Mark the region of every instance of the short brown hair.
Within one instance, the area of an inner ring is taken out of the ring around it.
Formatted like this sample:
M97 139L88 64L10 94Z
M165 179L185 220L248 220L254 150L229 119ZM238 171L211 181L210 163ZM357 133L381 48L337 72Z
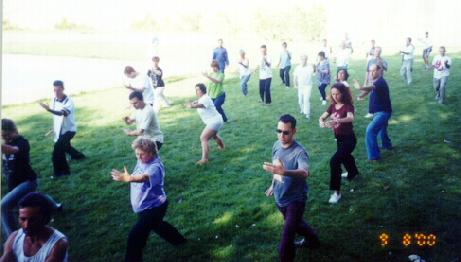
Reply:
M134 72L136 72L134 68L131 66L126 66L124 70L125 75L126 74L130 74Z
M217 60L214 60L212 61L210 66L212 67L216 67L219 71L220 68L219 63Z
M150 152L155 156L159 155L158 154L158 151L156 143L153 139L152 139L148 137L142 136L135 139L132 144L132 150L139 149L145 152Z

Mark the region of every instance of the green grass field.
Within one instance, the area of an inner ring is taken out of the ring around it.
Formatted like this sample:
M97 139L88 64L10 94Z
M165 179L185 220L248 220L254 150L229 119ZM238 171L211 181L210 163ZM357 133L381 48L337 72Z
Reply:
M173 97L175 105L160 112L162 130L165 134L165 143L160 153L166 167L166 190L171 203L165 219L176 226L189 240L188 244L176 249L152 233L144 253L145 261L277 261L277 249L283 224L283 220L272 199L265 197L264 193L272 178L261 169L263 161L270 161L272 144L276 139L275 127L279 116L285 113L293 114L299 122L297 139L308 149L311 160L311 175L308 179L310 193L304 217L319 233L323 247L313 251L302 249L297 252L297 261L406 261L409 254L417 253L428 261L458 261L461 257L461 179L458 172L461 166L461 129L460 106L461 67L458 62L461 54L456 54L449 81L447 105L436 105L432 88L432 72L424 72L421 59L415 61L414 82L411 87L405 87L398 73L400 64L398 57L390 57L390 71L385 75L390 87L394 111L388 132L396 149L383 152L383 160L378 163L367 162L364 140L365 129L370 120L364 118L368 105L368 100L356 104L356 121L354 125L358 143L354 153L362 176L352 182L343 181L343 196L339 204L334 206L327 203L329 195L329 159L336 149L332 131L319 128L317 119L326 107L320 105L318 88L313 88L311 101L312 121L307 121L300 116L297 104L297 89L282 89L280 80L275 70L272 84L273 106L262 106L258 101L257 73L251 77L249 98L241 95L237 78L229 76L226 82L227 99L224 108L231 121L221 130L227 149L218 153L216 145L212 144L210 164L205 166L195 166L201 152L199 136L203 126L195 110L186 109L183 105L187 100ZM127 91L121 87L98 92L83 94L74 98L77 108L78 132L72 144L88 156L86 160L71 163L72 176L53 180L48 177L52 174L51 155L53 144L51 137L42 136L51 128L51 115L45 112L36 104L2 107L2 116L16 120L21 133L30 140L32 163L40 178L40 188L64 203L64 212L57 214L53 225L69 236L71 261L122 261L128 232L136 219L129 202L129 185L112 181L109 171L113 168L134 167L135 157L130 147L132 139L124 135L122 117L129 113ZM432 247L419 248L414 241L407 248L401 244L403 236L407 232L437 235L437 244ZM363 81L364 61L354 61L350 71L351 77ZM388 247L381 247L378 237L383 231L389 234L392 241ZM194 89L192 85L183 89Z

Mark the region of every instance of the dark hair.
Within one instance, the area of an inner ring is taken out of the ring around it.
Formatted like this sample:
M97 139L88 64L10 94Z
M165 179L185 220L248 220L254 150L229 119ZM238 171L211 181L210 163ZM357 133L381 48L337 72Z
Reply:
M134 91L130 93L129 96L129 100L134 99L132 98L137 98L139 100L143 101L143 97L142 92L138 91Z
M53 86L62 87L63 89L64 85L63 81L59 80L55 80L53 83Z
M297 122L295 118L291 115L289 114L285 114L280 117L279 122L287 123L291 123L291 127L294 128L296 128L296 122Z
M345 73L345 79L343 80L347 81L349 77L349 73L348 73L347 69L340 69L337 73L337 81L339 81L339 77L338 76L341 71L344 71Z
M1 130L5 132L10 132L12 133L17 132L17 128L16 124L12 120L4 118L4 119L1 120Z
M282 45L287 45L287 43L285 42L283 42Z
M135 69L131 66L126 66L124 70L125 75L126 74L129 74L135 72Z
M263 46L262 44L260 48L266 48L266 45L264 43Z
M160 62L160 57L158 56L153 56L152 59L152 61L159 60Z
M325 58L325 52L321 51L318 53L318 56L322 56L320 57Z
M329 93L331 103L334 104L335 104L335 102L331 94L332 89L335 88L340 92L342 96L341 103L345 104L346 105L353 105L354 102L350 88L339 82L330 87L330 91L330 95Z
M216 60L212 60L211 65L209 66L214 67L216 67L219 71L220 67L219 62Z
M19 208L22 209L28 207L39 207L40 211L43 216L45 220L45 224L47 224L51 221L51 217L53 212L53 208L51 204L49 199L43 194L38 192L32 192L30 193L29 193L20 200L18 204Z
M202 93L202 94L206 94L207 93L207 89L205 85L206 84L201 83L198 83L197 82L196 87L200 87L199 88Z

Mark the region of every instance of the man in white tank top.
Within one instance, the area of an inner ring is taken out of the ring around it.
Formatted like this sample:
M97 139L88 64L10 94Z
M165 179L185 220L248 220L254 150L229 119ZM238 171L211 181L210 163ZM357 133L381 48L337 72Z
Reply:
M0 260L0 262L10 261L27 262L60 262L68 260L68 242L66 236L57 230L48 226L51 219L52 207L44 194L33 192L26 195L19 203L19 217L20 229L11 233L5 245L4 253Z

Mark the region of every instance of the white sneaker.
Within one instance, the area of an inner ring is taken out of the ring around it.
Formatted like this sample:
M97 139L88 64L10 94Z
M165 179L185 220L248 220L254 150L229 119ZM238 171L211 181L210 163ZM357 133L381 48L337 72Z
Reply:
M348 176L348 172L345 172L341 174L342 179L343 178L347 178Z
M368 113L363 117L368 118L372 118L373 116L373 114L369 113Z
M327 104L326 100L323 100L322 103L322 105L326 105Z
M337 194L335 191L330 197L329 201L327 201L331 204L335 204L338 203L339 199L340 201L341 195L342 194Z

